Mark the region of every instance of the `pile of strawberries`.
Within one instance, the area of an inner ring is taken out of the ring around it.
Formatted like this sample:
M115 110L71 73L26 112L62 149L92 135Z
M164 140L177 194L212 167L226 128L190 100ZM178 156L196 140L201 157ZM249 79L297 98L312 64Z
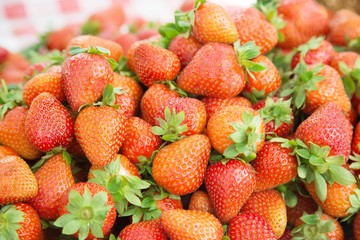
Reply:
M128 32L118 31L126 29L124 11L120 5L92 15L82 26L70 26L45 34L41 41L18 54L0 48L0 72L2 88L0 94L0 239L94 239L149 240L172 239L176 240L237 239L360 239L360 190L358 185L360 164L360 55L360 16L349 10L331 11L313 0L258 1L254 7L243 9L228 9L204 0L188 0L175 13L174 22L163 25L146 23L139 18L127 26Z

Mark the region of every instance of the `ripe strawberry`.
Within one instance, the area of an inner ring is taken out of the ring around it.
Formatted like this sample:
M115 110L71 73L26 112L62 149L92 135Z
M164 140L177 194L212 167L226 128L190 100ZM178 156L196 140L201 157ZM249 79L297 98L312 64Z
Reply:
M154 45L150 43L145 43L140 45L135 49L134 54L134 62L135 72L141 81L145 86L149 87L158 81L171 80L175 78L178 74L180 70L181 66L180 60L174 53L166 49Z
M168 48L171 51L175 53L178 57L181 63L182 68L185 68L191 61L195 55L198 50L202 47L202 44L196 40L196 38L192 36L190 36L187 38L181 36L177 36L171 40L170 44Z
M100 37L89 35L81 35L74 38L73 38L68 42L66 50L69 55L70 48L74 46L78 46L82 48L89 48L90 46L97 47L97 46L105 48L110 51L110 53L107 57L112 59L118 62L120 58L124 55L124 52L121 46L117 43L111 40L108 40Z
M315 213L318 208L318 206L311 196L305 196L301 194L298 192L296 192L295 195L297 199L297 204L293 207L286 206L287 210L287 220L288 224L293 225L294 225L295 221L303 215L303 213L311 214Z
M211 239L217 240L221 240L223 236L223 232L221 223L216 217L211 214L206 212L193 210L188 210L177 209L173 210L170 210L163 212L160 218L161 224L169 238L173 240L194 239L210 240Z
M105 57L97 54L81 53L76 55L75 55L68 58L64 61L62 71L62 86L67 100L70 106L73 111L78 111L80 107L86 104L91 104L97 101L102 95L105 86L113 81L113 70ZM101 65L101 71L98 70Z
M355 216L355 218L353 222L353 232L355 240L359 240L360 238L360 213L357 213Z
M288 148L282 147L280 143L266 141L263 146L258 153L256 157L251 163L256 173L256 191L261 191L267 189L273 188L282 184L289 182L297 176L297 168L298 166L296 157L292 153L292 149Z
M11 148L17 152L22 158L29 160L34 160L40 158L42 154L28 139L25 133L25 120L29 109L22 107L15 107L15 108L7 112L3 121L0 121L0 141L3 145Z
M118 237L123 240L138 240L142 239L153 240L168 240L168 238L161 224L159 219L154 219L156 220L151 220L140 222L135 223L127 225L120 233Z
M2 220L2 224L0 230L0 239L15 239L38 240L42 240L43 236L40 219L36 211L29 205L25 203L18 203L16 204L3 206L0 210L0 219Z
M48 68L52 68L50 66L50 62L46 61L47 62L40 62L29 65L24 71L24 80L29 80L37 75L37 74L45 72ZM55 64L54 66L56 66ZM61 73L61 70L60 71Z
M128 66L131 71L135 71L135 58L134 60L135 52L136 48L140 46L142 44L147 43L151 43L150 40L140 40L133 43L128 50L126 55L127 61Z
M190 210L196 210L208 212L212 214L214 214L214 209L211 203L208 193L201 190L198 190L191 194L189 205L188 208Z
M230 98L239 94L243 89L246 82L243 70L239 65L237 59L234 49L230 45L219 43L210 43L204 45L195 55L192 61L188 65L180 74L177 83L180 88L189 93L203 96L221 98Z
M59 210L60 216L54 223L55 226L62 228L62 234L72 235L82 240L87 239L103 238L109 234L115 222L116 216L115 204L112 197L107 190L103 187L94 183L82 182L70 187L63 195L59 203Z
M251 102L246 98L241 96L234 96L236 97L222 99L222 98L205 97L201 99L205 106L207 119L208 121L212 115L216 112L221 110L223 108L229 106L236 105L245 106L251 108L252 106Z
M207 133L210 139L213 148L221 154L228 158L232 158L240 156L246 159L251 160L255 158L256 154L261 148L264 142L265 136L265 124L258 112L249 107L234 105L236 106L228 106L217 112L209 119L207 126Z
M23 92L23 97L24 101L27 106L30 106L33 99L41 93L46 92L50 93L55 97L61 102L65 102L65 96L62 89L61 82L61 73L40 73L27 82L24 87Z
M255 173L250 166L240 161L235 160L231 160L225 163L218 162L209 166L206 172L205 179L205 186L209 195L210 199L215 211L215 214L222 223L229 223L239 212L246 200L248 199L255 189L256 184L255 179Z
M90 162L94 165L101 166L105 166L113 160L120 148L124 140L125 134L126 117L122 115L112 108L107 106L99 106L101 107L90 106L81 111L75 121L75 135Z
M328 25L329 19L328 13L326 9L314 0L308 0L304 1L300 0L292 0L288 1L281 1L277 10L279 14L287 24L280 30L284 35L285 39L283 42L279 42L278 45L279 46L286 49L291 49L300 45L308 41L311 37L325 35L329 29ZM316 24L312 23L316 22Z
M117 108L116 110L127 118L129 118L135 114L135 103L133 99L128 94L124 93L118 93L120 94L116 94L115 102L114 103Z
M0 148L0 159L6 156L19 156L19 154L17 152L10 148L6 146L1 145Z
M2 47L0 47L0 64L2 64L6 61L8 56L9 56L10 52L6 49Z
M133 44L139 40L137 35L133 33L117 33L114 38L113 41L114 41L121 45L122 48L124 52L124 55L126 55L132 44Z
M345 74L340 67L340 62L344 62L351 70L354 68L356 61L360 56L358 53L350 51L347 51L343 52L336 52L331 60L330 65L332 67L342 76Z
M351 150L353 153L360 154L360 123L359 121L356 125L354 132L354 133L351 146Z
M231 240L235 240L240 239L244 240L263 239L275 240L276 239L275 235L268 222L264 218L259 215L255 213L249 213L241 213L232 219L229 224L228 231L228 235Z
M220 43L229 44L234 43L239 37L236 27L233 21L229 15L224 8L216 4L210 3L205 2L198 7L195 11L195 20L194 25L192 31L195 37L199 42L204 43L216 42Z
M56 147L60 147L61 146L65 148L71 143L74 133L74 122L71 117L71 116L64 106L50 93L45 92L40 94L33 100L25 120L25 129L26 135L30 142L42 152L47 152Z
M285 201L284 200L280 193L273 189L268 189L270 190L266 190L259 192L253 193L247 200L241 209L241 213L256 213L263 217L269 224L271 228L275 234L276 238L280 238L283 234L285 230L287 222L286 209Z
M5 205L10 203L14 203L26 201L33 197L37 194L38 189L38 185L36 179L34 175L25 161L21 158L17 156L7 156L0 159L0 174L2 177L0 183L0 205Z
M127 122L124 142L123 143L121 149L121 153L128 157L133 163L139 163L139 157L143 156L147 158L150 158L153 152L159 148L161 144L161 140L159 136L157 136L151 132L151 125L146 122L142 119L138 117L130 117Z
M74 178L71 171L70 162L65 162L67 161L61 154L57 154L49 159L35 174L36 179L38 183L38 191L37 195L29 200L29 204L35 209L41 218L48 220L55 220L59 217L58 208L58 203L65 191L70 187L75 184Z
M120 4L114 4L110 7L105 9L94 13L90 16L88 22L90 22L90 24L95 24L96 30L101 31L112 30L114 31L124 24L126 18L123 6Z
M79 34L80 32L79 26L75 25L68 25L61 28L60 29L50 32L46 37L46 45L49 50L53 50L56 49L61 51L65 49L66 49L68 42Z
M203 181L207 165L209 160L211 147L209 139L206 135L196 134L183 138L176 142L170 144L161 149L154 158L152 168L152 175L157 184L169 192L176 195L185 195L193 192L199 188Z

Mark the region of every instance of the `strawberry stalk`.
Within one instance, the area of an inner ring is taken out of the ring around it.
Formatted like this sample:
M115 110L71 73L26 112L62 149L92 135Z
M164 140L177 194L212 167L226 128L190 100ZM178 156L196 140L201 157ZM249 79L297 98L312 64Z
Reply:
M276 101L272 98L271 97L267 97L265 101L265 107L258 110L258 111L265 122L266 123L273 121L275 122L275 129L276 129L283 123L291 123L292 121L292 116L291 99L286 100L280 99Z
M17 230L21 228L21 227L20 223L24 221L23 215L25 214L21 211L16 209L14 205L5 205L7 206L3 206L0 210L0 239L19 239L18 235Z

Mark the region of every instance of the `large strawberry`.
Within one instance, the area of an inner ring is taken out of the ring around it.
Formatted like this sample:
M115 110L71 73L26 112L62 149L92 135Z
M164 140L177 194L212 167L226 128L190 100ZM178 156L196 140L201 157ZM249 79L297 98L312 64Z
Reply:
M188 210L176 209L166 211L161 215L160 220L162 226L166 233L172 240L194 239L211 240L209 239L217 240L221 240L223 236L223 232L221 223L216 217L211 214L206 212L193 210Z
M177 36L171 41L168 49L173 52L177 55L181 63L182 68L186 67L191 61L195 55L198 50L202 47L202 44L197 41L194 36L190 36L187 38L181 36Z
M0 174L2 177L0 183L0 204L3 205L10 203L14 203L26 201L33 197L37 195L38 189L38 184L34 175L25 161L21 158L17 156L7 156L0 159Z
M75 122L75 135L90 162L94 165L104 166L114 159L124 140L125 135L126 117L118 112L114 109L108 106L99 106L101 107L91 106L81 110Z
M25 203L15 203L17 204L3 206L0 210L0 217L1 221L0 228L0 239L39 240L43 240L43 235L40 218L36 211L29 205Z
M161 224L159 219L154 219L156 220L151 220L134 223L128 225L120 232L119 237L120 239L125 240L145 239L150 240L168 240L168 238Z
M45 92L40 94L33 100L25 120L25 127L26 135L33 145L43 152L47 152L56 147L67 147L71 143L74 133L74 122L70 114L62 104L50 93Z
M215 214L222 223L229 223L239 212L246 200L248 199L255 189L255 172L250 166L240 161L235 160L231 160L224 163L218 162L209 166L206 172L205 179L205 186L209 195L210 199L215 211Z
M176 142L170 144L161 149L154 158L152 168L152 175L157 184L158 184L170 193L178 195L184 195L193 192L199 188L204 179L206 169L210 156L210 152L211 148L210 141L206 135L196 134L183 138Z

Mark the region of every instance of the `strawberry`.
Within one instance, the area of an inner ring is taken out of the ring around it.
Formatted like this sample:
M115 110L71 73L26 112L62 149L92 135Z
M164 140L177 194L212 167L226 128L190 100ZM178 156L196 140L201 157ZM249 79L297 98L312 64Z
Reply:
M195 55L198 50L202 47L202 44L196 40L196 38L192 36L190 36L187 38L181 36L177 36L171 40L170 44L168 48L171 51L175 53L178 57L181 63L182 68L185 68L191 61Z
M248 160L252 160L256 157L256 153L260 150L264 142L265 136L265 124L258 112L249 107L234 105L236 106L228 106L217 112L209 119L207 126L207 133L210 139L213 148L221 154L228 158L232 158L240 156Z
M117 33L114 38L113 41L114 41L119 44L120 44L124 52L124 55L126 55L132 44L133 44L139 40L137 35L135 33L131 33L132 32L128 33Z
M134 62L135 72L141 81L145 86L149 87L158 81L171 80L175 78L178 74L180 70L181 66L180 60L174 53L166 49L154 45L150 43L145 43L140 45L135 49L134 54Z
M11 203L23 202L28 200L36 195L38 191L38 185L36 179L34 175L25 161L21 158L17 156L7 156L0 159L0 173L2 177L0 184L0 204L3 205Z
M65 191L70 187L75 184L74 178L71 171L70 162L66 162L67 160L61 154L57 154L49 159L35 174L36 179L38 183L38 191L37 195L29 200L29 204L37 211L39 215L42 219L51 220L55 220L59 217L58 208L58 203L62 196Z
M211 147L209 139L206 135L196 134L183 138L176 142L170 144L161 149L154 158L152 168L152 175L157 184L169 192L176 195L185 195L193 192L199 188L203 181L207 165L209 160Z
M29 65L24 71L24 80L28 80L36 76L37 74L45 72L48 68L52 68L50 66L50 62L46 61L44 62L40 62Z
M1 145L0 148L0 159L6 156L19 156L19 154L12 149L6 146Z
M190 210L196 210L208 212L212 214L214 214L214 209L211 203L208 193L201 190L198 190L191 194L189 205L188 208Z
M111 67L107 60L104 56L93 53L93 51L89 49L90 53L82 53L69 57L64 61L62 69L62 76L61 83L67 100L70 106L73 111L78 111L80 107L86 104L91 104L97 101L101 96L105 86L113 81L113 72ZM99 70L99 66L101 66L101 71Z
M29 205L25 203L15 203L17 204L3 206L0 210L1 227L0 228L0 239L15 239L38 240L42 240L43 236L40 219L36 211Z
M131 71L135 71L135 58L134 60L135 52L136 48L141 45L145 43L152 43L148 40L141 40L134 42L129 48L126 55L127 61L128 66Z
M40 94L33 100L25 120L25 129L26 135L30 142L42 152L47 152L56 147L60 147L61 146L65 148L70 144L74 134L74 122L65 107L50 93L45 92Z
M234 96L236 97L222 99L222 98L205 97L201 99L205 106L207 119L208 121L212 115L216 112L227 106L237 105L244 106L251 108L252 106L251 102L246 98L241 96Z
M0 64L4 64L2 63L6 62L8 55L9 57L10 52L6 49L2 47L0 47Z
M220 222L216 217L209 213L200 211L192 210L188 210L176 209L163 212L160 218L160 222L169 238L173 240L194 239L210 240L211 239L217 240L221 240L223 236L222 226Z
M122 230L121 231L118 237L123 240L138 240L142 239L153 240L168 240L168 238L161 224L159 219L155 219L157 220L151 220L140 222L135 223L128 225Z
M256 173L256 191L261 191L267 189L273 188L282 184L289 182L297 176L297 168L298 166L296 157L292 153L292 149L282 147L280 143L266 141L263 146L258 153L256 157L251 163Z
M126 117L122 115L112 108L107 106L101 106L99 107L91 106L81 110L75 122L75 135L90 162L94 165L100 166L104 166L114 159L124 140L125 136Z
M239 66L234 49L230 45L219 43L210 43L204 45L195 55L192 61L188 65L180 74L177 83L180 88L189 93L203 96L221 98L229 98L238 95L243 89L245 85L245 76L241 67Z
M216 4L210 3L205 2L198 7L195 11L195 20L192 31L195 37L199 42L204 43L216 42L221 43L230 44L235 42L239 37L235 24L229 15L224 8Z
M61 102L65 102L65 96L62 89L61 82L61 73L40 73L27 82L26 83L23 90L23 97L24 101L27 106L30 106L33 99L41 93L46 92L50 93L55 97Z
M87 48L91 47L89 46L106 48L110 52L108 57L118 62L120 59L124 54L122 47L117 43L113 41L105 39L100 37L88 35L80 35L70 40L67 45L67 53L70 54L71 47L76 46L78 46L82 48Z
M88 239L103 238L109 234L114 224L116 217L115 205L112 197L107 190L103 187L94 183L85 183L81 182L70 187L63 195L59 202L59 210L60 216L54 223L55 226L62 228L62 233L68 235L73 235L82 240Z
M269 224L271 228L275 234L276 238L280 238L284 232L286 227L287 222L286 213L286 207L284 199L280 193L273 189L268 189L270 190L266 190L259 192L253 193L247 200L241 209L241 213L256 213L263 217Z
M355 239L356 240L360 239L360 215L358 212L355 216L355 218L353 222L353 232Z
M22 107L15 107L15 108L7 112L3 121L0 121L0 142L4 145L11 148L17 152L22 158L29 160L34 160L40 158L42 154L28 139L25 133L25 120L29 109Z
M351 150L353 153L360 154L360 123L359 121L356 125L354 132L354 133L351 146Z
M222 223L229 223L239 212L246 200L248 199L255 189L256 184L255 179L255 173L250 166L240 161L234 160L230 160L225 163L220 162L214 163L208 167L205 177L205 186L209 195L210 199L215 211L215 214Z
M271 134L275 133L278 137L286 137L290 134L293 127L294 122L294 118L292 109L290 105L292 100L285 100L281 98L271 97L267 98L262 100L253 105L253 109L257 110L266 123L265 128L266 134Z
M332 67L342 76L346 73L344 72L343 72L340 66L340 62L344 62L352 71L355 66L355 64L357 60L360 56L358 53L350 51L347 51L343 52L336 52L331 60L330 65Z
M68 42L79 34L79 26L75 25L66 25L64 27L54 31L50 32L46 37L46 45L49 50L53 50L56 49L61 51L65 49L66 49Z
M275 235L268 222L264 218L259 215L255 213L249 213L241 213L233 218L230 222L228 228L228 235L231 240L241 239L245 240L262 239L266 239L273 240L277 239Z
M296 192L295 194L297 201L295 206L291 207L287 205L286 207L287 209L287 220L288 224L293 225L294 225L295 221L303 215L303 213L311 214L315 213L318 208L318 206L311 196L307 196L303 195L299 192Z
M150 158L153 152L159 148L161 144L161 140L159 136L157 136L151 132L151 125L146 122L142 119L138 117L130 117L127 122L124 142L123 143L121 149L121 153L128 157L133 163L139 163L139 157L143 156L147 158Z

